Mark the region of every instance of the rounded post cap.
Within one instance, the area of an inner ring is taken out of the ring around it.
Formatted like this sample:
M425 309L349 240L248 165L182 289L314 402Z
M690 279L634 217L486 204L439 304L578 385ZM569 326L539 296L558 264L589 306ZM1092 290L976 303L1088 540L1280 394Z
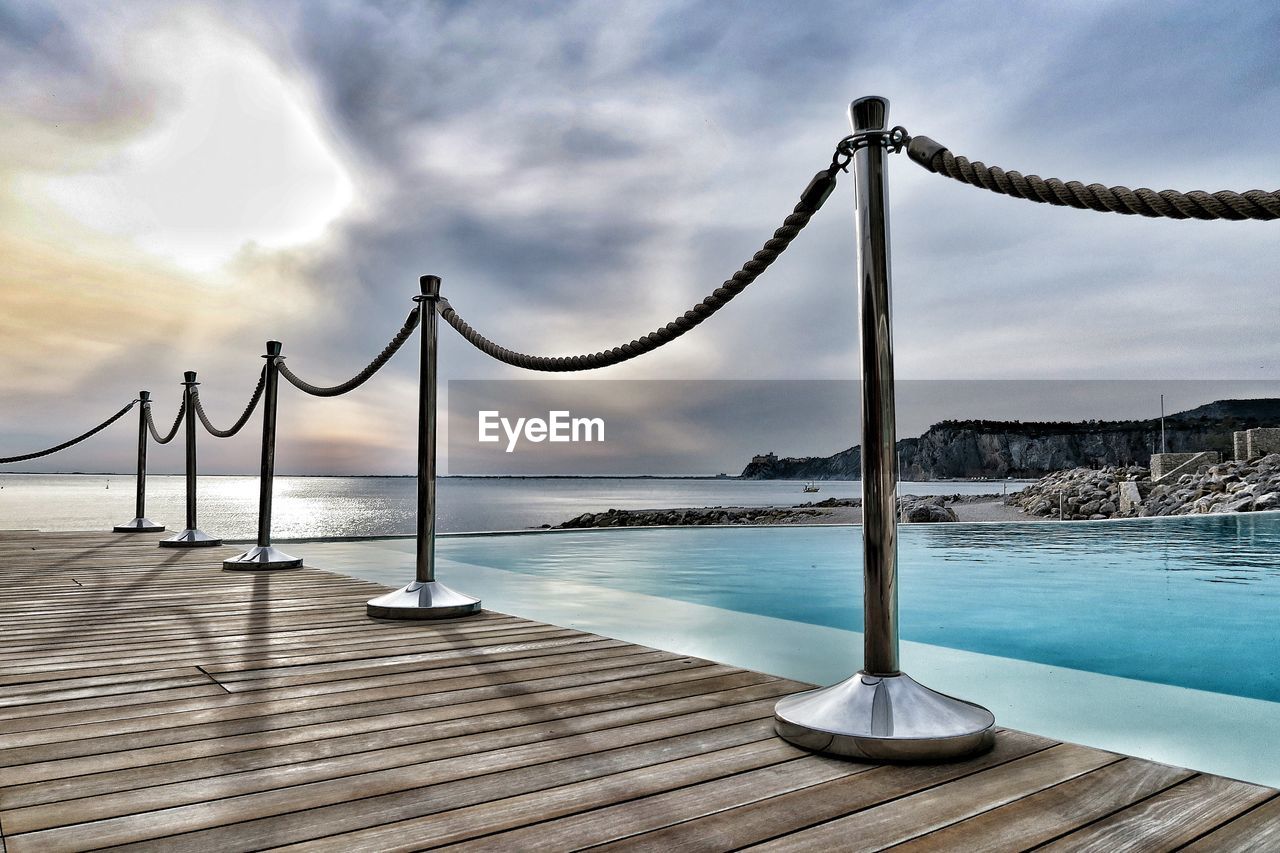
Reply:
M849 107L849 117L852 128L856 132L879 130L884 130L887 126L889 107L889 99L879 96L866 96L854 100Z
M279 341L272 340L266 342L266 356L279 356L282 349L282 343Z
M140 402L145 403L149 402L151 392L144 390L140 390L138 394Z
M431 275L425 275L420 277L420 286L422 295L429 298L437 298L439 297L442 280L439 276Z

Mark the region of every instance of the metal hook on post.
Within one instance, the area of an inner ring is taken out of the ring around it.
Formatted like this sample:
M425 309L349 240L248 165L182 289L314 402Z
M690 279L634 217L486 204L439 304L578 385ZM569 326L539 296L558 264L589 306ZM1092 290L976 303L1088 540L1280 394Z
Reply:
M136 486L135 516L130 522L113 527L114 532L123 533L140 533L163 532L165 528L146 517L145 506L146 467L147 451L147 418L150 405L150 391L143 390L139 392L139 427Z
M212 537L198 529L196 521L197 472L196 457L196 436L195 387L199 384L196 380L196 372L187 370L184 374L184 408L186 449L185 454L186 500L186 528L175 536L159 541L159 546L180 548L218 546L222 544L222 539Z
M271 526L279 372L282 344L278 341L268 341L266 345L266 369L263 392L263 422L260 479L260 493L257 544L245 552L222 562L225 570L269 570L299 568L304 561L271 546Z
M890 298L891 291L886 170L888 100L880 97L864 97L852 102L849 112L854 134L883 133L882 141L861 147L854 153L862 376L862 456L864 576L864 669L836 685L786 697L775 705L775 729L781 737L805 749L861 759L907 761L933 761L957 758L987 750L994 744L994 715L984 707L930 690L899 670L897 578L896 436Z
M416 562L415 581L400 589L367 602L367 613L370 617L386 619L444 619L470 615L481 611L480 600L452 590L435 580L435 561L436 481L438 305L441 281L440 277L427 275L420 278L421 295L414 298L420 307L420 326L422 336L420 370L417 487Z

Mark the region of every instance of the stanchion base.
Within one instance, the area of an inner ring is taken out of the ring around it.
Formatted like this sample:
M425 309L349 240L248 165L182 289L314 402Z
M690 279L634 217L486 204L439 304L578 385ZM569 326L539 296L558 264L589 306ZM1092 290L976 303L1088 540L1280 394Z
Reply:
M255 546L247 551L223 562L223 569L228 570L251 571L286 569L297 568L303 566L303 560L292 556L271 546Z
M367 613L370 617L382 619L442 619L466 616L480 612L482 604L479 600L453 590L435 581L423 583L416 581L403 588L371 600L367 604Z
M172 537L159 541L159 546L164 547L182 548L205 547L218 546L222 544L222 539L212 537L198 529L186 529Z
M786 697L775 704L775 730L782 738L805 749L854 759L910 762L951 760L987 751L994 743L994 715L984 707L928 689L901 672L891 676L876 676L861 672L835 685Z
M114 532L121 533L148 533L161 532L165 531L165 526L156 524L153 520L141 517L121 525L116 525L113 529Z

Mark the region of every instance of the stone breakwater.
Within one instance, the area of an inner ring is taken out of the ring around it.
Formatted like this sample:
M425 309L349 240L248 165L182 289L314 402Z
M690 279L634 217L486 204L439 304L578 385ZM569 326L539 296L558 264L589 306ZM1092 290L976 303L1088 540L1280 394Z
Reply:
M560 524L554 525L552 529L571 529L652 526L753 525L823 523L830 514L811 507L792 507L722 507L645 510L628 510L610 509L604 512L583 514Z
M1169 482L1153 483L1148 469L1140 466L1109 467L1098 469L1075 468L1051 474L1006 499L1006 503L1032 516L1051 518L1061 517L1070 520L1093 520L1130 517L1150 517L1280 510L1280 454L1271 454L1261 458L1245 461L1232 461L1202 466L1193 473L1185 473Z
M830 498L788 507L771 506L755 507L725 507L631 510L610 509L600 513L585 513L552 527L558 529L658 526L828 524L845 524L858 522L862 499ZM1000 502L1000 495L957 495L927 496L903 495L898 498L899 520L906 523L944 522L958 520L953 505L990 504Z

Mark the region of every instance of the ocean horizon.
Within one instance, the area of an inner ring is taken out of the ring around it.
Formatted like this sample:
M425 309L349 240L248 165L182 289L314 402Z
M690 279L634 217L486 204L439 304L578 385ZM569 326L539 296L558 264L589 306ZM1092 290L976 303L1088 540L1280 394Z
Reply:
M803 493L801 480L744 480L716 477L541 477L457 476L437 479L437 529L441 532L482 532L529 529L561 523L583 513L619 509L660 509L727 506L792 506L825 499L860 497L861 481L819 481L819 493ZM362 475L347 476L291 475L275 477L272 535L278 539L413 534L416 509L416 481L412 476ZM0 529L35 529L55 531L109 529L134 517L135 476L131 474L1 473L0 478ZM258 479L255 475L200 475L198 493L199 526L212 535L233 539L253 538L257 529ZM184 521L185 478L180 475L154 475L147 478L147 515L175 532ZM1026 480L904 481L899 492L924 495L1000 493L1024 488Z

